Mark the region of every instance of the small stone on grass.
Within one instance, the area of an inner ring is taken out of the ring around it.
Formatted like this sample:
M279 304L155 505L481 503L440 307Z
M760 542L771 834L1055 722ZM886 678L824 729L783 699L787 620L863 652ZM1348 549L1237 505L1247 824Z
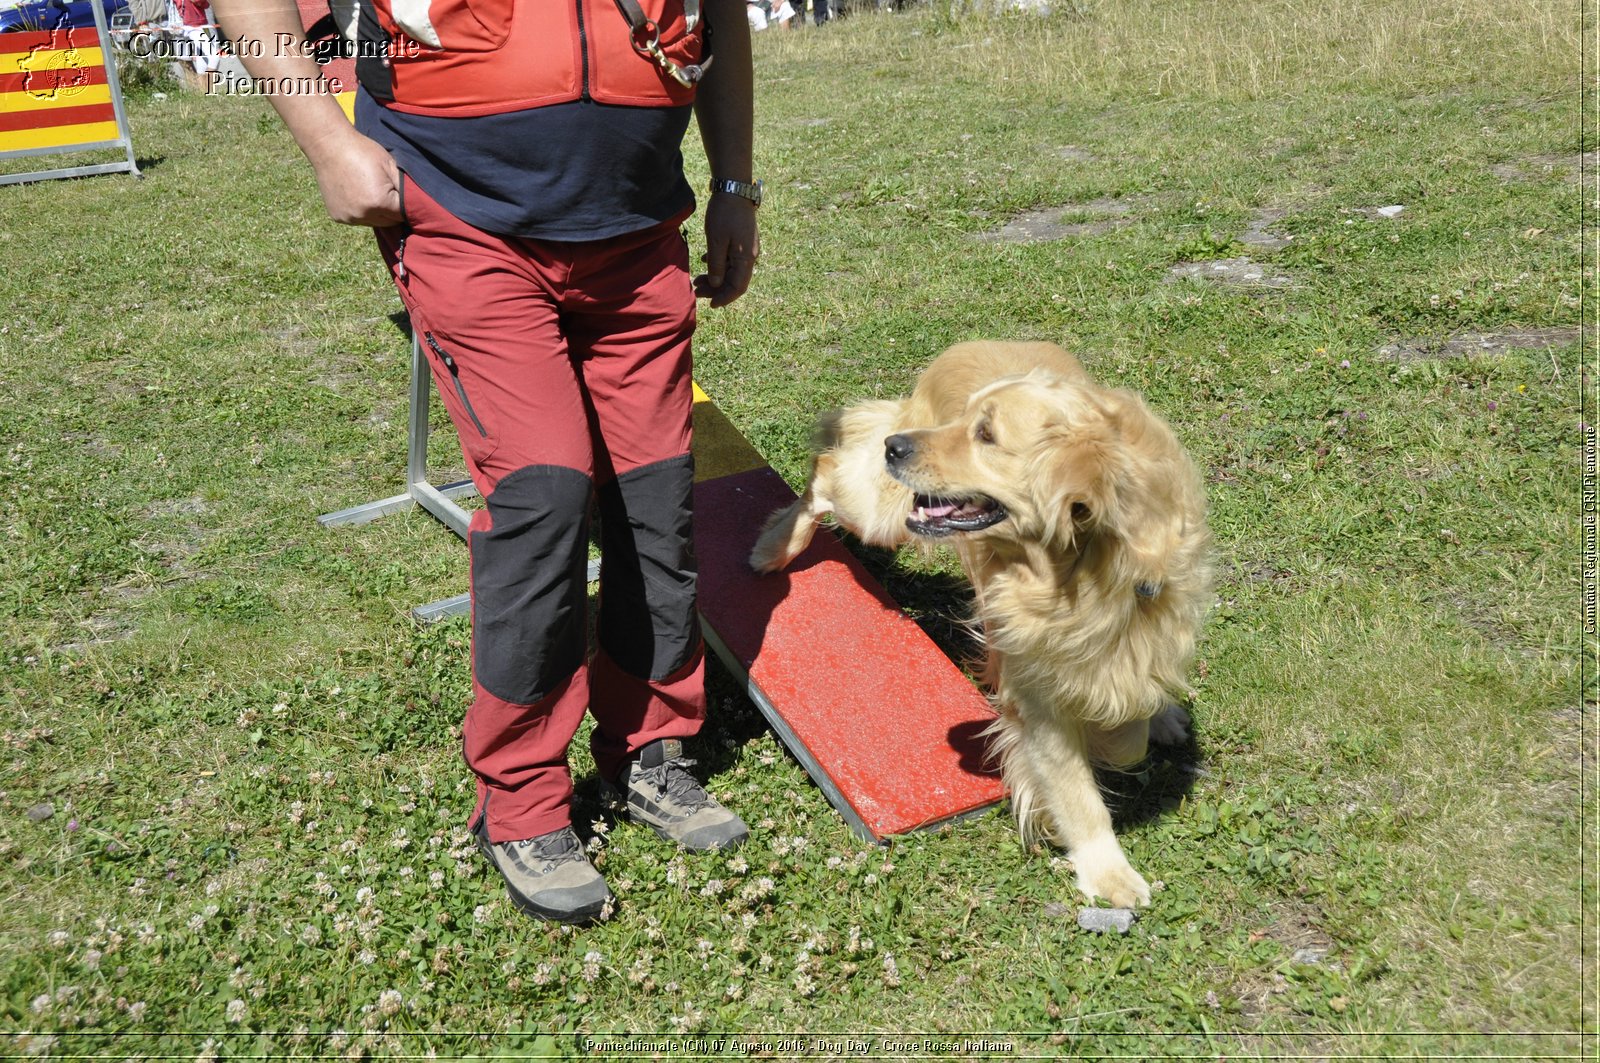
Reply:
M1136 915L1131 909L1119 908L1083 908L1078 913L1077 922L1081 929L1097 933L1116 932L1124 935L1130 930Z

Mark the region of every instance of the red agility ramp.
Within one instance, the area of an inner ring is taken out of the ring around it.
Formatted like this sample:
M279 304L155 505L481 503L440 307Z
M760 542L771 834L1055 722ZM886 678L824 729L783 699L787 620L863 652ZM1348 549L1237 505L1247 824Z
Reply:
M701 616L708 643L739 678L776 732L854 829L875 840L934 825L988 807L1005 795L998 777L986 764L982 731L996 718L986 699L831 533L820 531L810 546L784 573L757 575L746 562L767 515L797 497L697 386L695 420L695 527Z

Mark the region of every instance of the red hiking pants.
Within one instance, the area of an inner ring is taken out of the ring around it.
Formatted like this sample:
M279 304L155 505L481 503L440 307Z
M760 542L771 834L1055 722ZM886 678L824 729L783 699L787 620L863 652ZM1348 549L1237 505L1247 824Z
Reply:
M690 509L693 482L691 344L696 315L680 218L641 233L573 244L485 234L454 217L407 179L404 183L405 226L379 231L379 241L462 446L470 476L486 502L470 521L473 698L463 724L463 755L479 781L473 823L485 815L491 842L533 837L569 825L572 785L566 752L587 707L596 720L591 746L599 772L614 780L629 755L656 739L694 735L704 717L703 651L696 612ZM596 652L588 655L586 573L591 513L599 513L602 569Z

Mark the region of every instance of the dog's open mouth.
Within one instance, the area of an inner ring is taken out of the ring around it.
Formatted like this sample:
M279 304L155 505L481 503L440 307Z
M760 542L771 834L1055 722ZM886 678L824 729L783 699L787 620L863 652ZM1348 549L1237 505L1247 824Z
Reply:
M982 530L1005 520L1008 515L1003 505L993 498L980 495L958 498L944 498L918 494L913 509L906 521L907 528L915 534L932 537Z

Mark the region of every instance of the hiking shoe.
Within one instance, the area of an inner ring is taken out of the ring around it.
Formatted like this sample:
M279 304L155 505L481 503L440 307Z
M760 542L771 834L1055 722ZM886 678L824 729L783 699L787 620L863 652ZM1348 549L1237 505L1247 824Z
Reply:
M601 795L617 812L625 812L632 821L650 826L658 835L693 850L714 850L735 847L749 837L746 823L711 797L687 769L694 761L683 758L681 742L675 739L662 739L645 746L623 772L620 791L606 780L601 781Z
M590 922L605 915L614 899L604 880L589 861L577 836L570 826L530 839L497 843L488 841L486 818L481 818L473 831L480 849L504 878L512 901L524 913L549 921L574 924Z

